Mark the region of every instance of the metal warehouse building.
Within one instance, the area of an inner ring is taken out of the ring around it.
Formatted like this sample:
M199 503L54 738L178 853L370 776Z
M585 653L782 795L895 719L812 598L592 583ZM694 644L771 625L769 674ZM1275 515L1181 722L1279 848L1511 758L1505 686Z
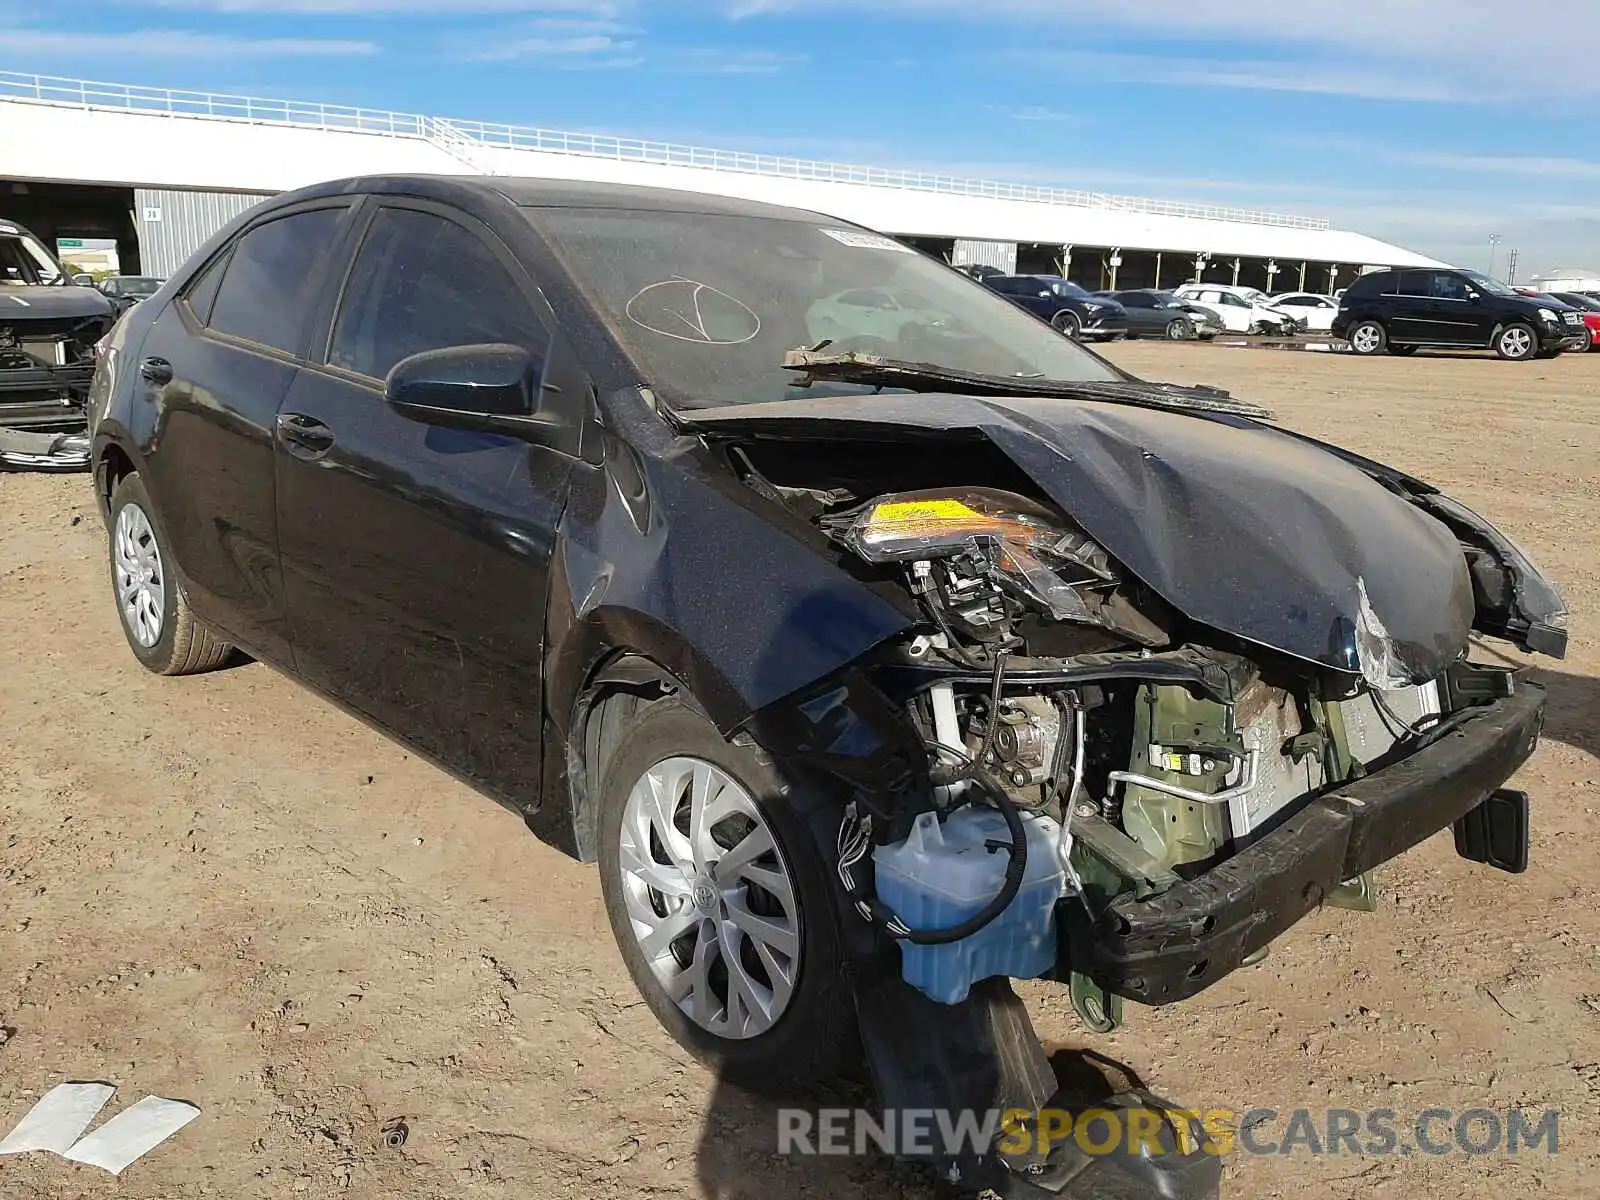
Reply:
M124 273L169 274L218 228L265 196L326 179L373 173L485 174L635 184L712 193L817 210L884 231L957 264L982 263L1021 273L1064 274L1089 288L1171 286L1193 278L1282 290L1333 291L1370 267L1443 265L1414 252L1308 217L941 176L358 108L177 91L0 72L0 215L26 224L48 242L61 238L115 238Z

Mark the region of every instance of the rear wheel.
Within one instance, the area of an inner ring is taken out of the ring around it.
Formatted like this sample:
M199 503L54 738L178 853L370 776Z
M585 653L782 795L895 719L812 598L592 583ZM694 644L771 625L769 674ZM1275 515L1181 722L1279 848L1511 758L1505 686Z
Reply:
M1536 333L1531 326L1519 322L1507 326L1497 335L1494 346L1496 353L1503 359L1510 361L1521 361L1533 358L1538 351L1538 341Z
M599 857L606 910L626 965L650 1009L673 1038L732 1083L761 1090L782 1092L843 1073L859 1061L852 995L842 976L842 953L828 878L807 827L795 812L792 790L754 748L728 742L702 713L675 698L645 708L603 767Z
M147 669L162 675L185 675L216 669L231 656L232 647L201 624L188 605L171 570L172 556L152 520L153 507L138 473L125 476L116 486L110 501L110 538L109 553L113 592L124 633L134 654Z
M1081 323L1077 315L1068 309L1057 313L1051 323L1056 329L1070 338L1077 339L1081 336Z
M1382 352L1387 347L1387 335L1385 329L1378 321L1366 320L1360 322L1351 329L1348 339L1351 350L1358 355L1369 356Z

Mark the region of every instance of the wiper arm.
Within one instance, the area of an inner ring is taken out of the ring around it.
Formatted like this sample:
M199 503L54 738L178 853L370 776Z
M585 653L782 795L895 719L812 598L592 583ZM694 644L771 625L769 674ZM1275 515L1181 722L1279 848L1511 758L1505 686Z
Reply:
M1271 419L1271 410L1231 398L1227 392L1209 387L1187 387L1138 381L1062 381L1035 376L1007 376L978 373L927 363L919 363L854 352L829 354L824 350L795 349L785 353L783 368L803 373L795 384L803 387L817 381L832 380L920 391L946 391L975 396L1045 396L1095 400L1179 411L1226 413L1258 419Z

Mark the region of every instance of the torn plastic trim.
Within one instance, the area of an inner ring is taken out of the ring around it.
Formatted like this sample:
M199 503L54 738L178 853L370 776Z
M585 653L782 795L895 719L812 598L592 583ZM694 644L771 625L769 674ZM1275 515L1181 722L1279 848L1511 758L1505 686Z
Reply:
M1559 590L1515 541L1458 501L1435 491L1414 497L1414 502L1447 525L1468 549L1469 570L1478 612L1473 626L1481 632L1508 639L1525 651L1564 659L1568 640L1569 609Z
M1562 594L1521 546L1483 517L1428 482L1334 444L1287 429L1279 429L1286 436L1313 445L1347 462L1446 525L1461 543L1467 555L1477 613L1473 627L1479 632L1507 639L1524 651L1565 658L1569 612ZM1249 425L1225 414L1212 414L1210 419L1227 425Z

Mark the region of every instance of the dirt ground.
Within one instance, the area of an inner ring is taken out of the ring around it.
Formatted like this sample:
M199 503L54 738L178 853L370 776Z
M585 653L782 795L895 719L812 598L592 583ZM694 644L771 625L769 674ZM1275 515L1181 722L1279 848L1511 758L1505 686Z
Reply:
M497 1198L924 1196L884 1165L777 1158L772 1109L723 1087L661 1033L636 996L609 935L594 871L536 843L516 819L259 664L180 681L148 676L125 648L107 588L104 540L85 479L0 475L0 1134L55 1082L103 1078L120 1088L106 1114L149 1094L194 1100L203 1116L116 1179L44 1154L0 1159L0 1197ZM1464 863L1439 836L1382 870L1378 913L1317 913L1283 937L1265 962L1172 1009L1134 1009L1114 1036L1087 1036L1058 989L1020 984L1041 1035L1052 1043L1093 1047L1129 1066L1158 1092L1197 1107L1395 1109L1402 1129L1426 1108L1559 1108L1560 1153L1374 1157L1230 1156L1223 1194L1236 1198L1600 1196L1600 859L1600 649L1590 632L1600 607L1600 355L1515 366L1472 355L1365 361L1320 354L1139 343L1113 348L1111 357L1150 378L1216 383L1273 406L1284 423L1392 462L1448 489L1522 541L1565 590L1575 616L1571 657L1543 675L1551 694L1546 742L1518 779L1536 803L1532 871L1516 878ZM403 1148L378 1146L380 1126L403 1115L410 1131Z

